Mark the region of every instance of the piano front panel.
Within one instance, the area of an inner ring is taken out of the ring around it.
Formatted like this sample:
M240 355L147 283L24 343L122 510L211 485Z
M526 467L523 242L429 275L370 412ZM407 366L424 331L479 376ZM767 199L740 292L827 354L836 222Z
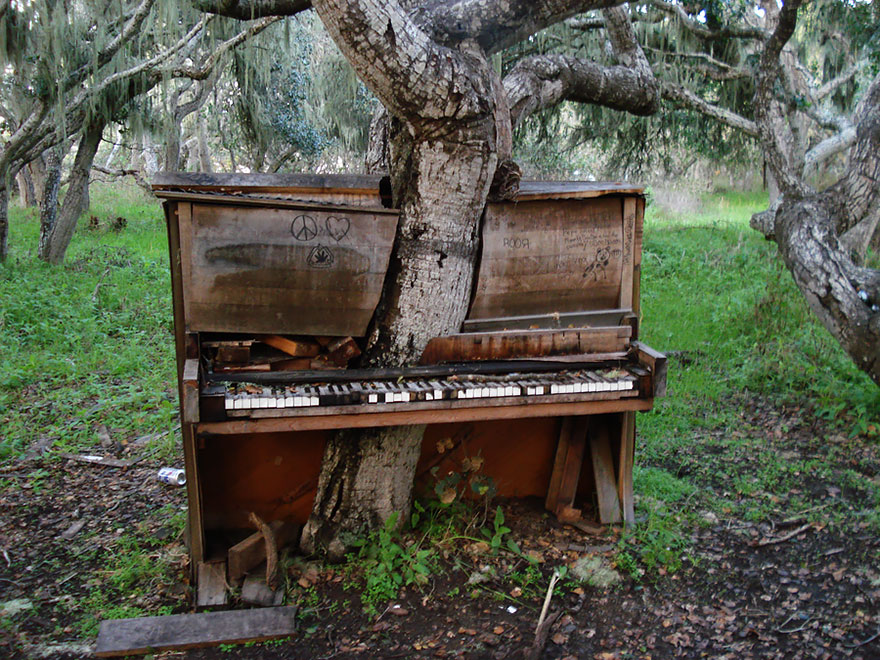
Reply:
M522 201L515 203L497 203L488 205L482 233L483 246L474 299L468 316L470 320L486 318L575 312L626 307L620 304L622 288L632 290L635 216L631 213L624 215L624 200L636 200L632 197L607 196L587 199Z
M363 336L378 301L396 230L397 214L380 210L248 207L201 203L180 205L180 233L184 307L188 331Z

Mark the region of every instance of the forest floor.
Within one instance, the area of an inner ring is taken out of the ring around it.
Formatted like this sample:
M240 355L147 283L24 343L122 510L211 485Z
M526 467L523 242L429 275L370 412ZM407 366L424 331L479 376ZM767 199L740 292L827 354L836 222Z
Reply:
M880 394L809 314L770 245L748 229L748 214L766 202L761 196L729 193L698 197L686 215L658 197L649 205L643 256L642 339L670 355L668 395L651 412L637 415L636 525L593 536L554 521L538 502L513 500L444 506L424 499L419 522L401 533L375 534L346 564L327 566L293 554L281 561L286 603L298 606L296 633L286 640L165 654L157 657L216 658L528 657L551 576L560 573L548 610L555 617L540 658L879 658L880 644ZM98 228L78 230L64 266L50 268L33 257L39 219L31 212L12 209L12 256L0 269L0 658L77 658L91 655L101 620L193 611L184 538L185 490L157 481L158 468L182 463L177 421L166 248L157 204L134 194L126 201L117 190L93 193ZM401 589L388 577L394 573L415 581ZM83 461L84 454L110 458L112 465ZM123 232L111 227L117 216L129 218Z
M540 658L880 658L880 536L865 514L868 493L851 484L841 487L841 474L857 472L866 484L880 484L880 454L877 444L843 436L795 408L779 408L757 399L731 402L739 412L744 443L718 450L718 430L701 432L691 439L701 459L698 475L686 461L662 466L669 473L692 476L696 489L683 496L698 505L694 522L667 539L681 560L655 564L650 571L623 558L622 530L610 528L605 536L590 536L547 517L539 501L503 501L504 522L521 552L493 551L489 542L444 543L441 535L429 544L431 575L425 584L409 586L389 601L371 602L363 578L371 563L356 558L341 566L321 565L296 556L283 562L288 602L300 604L298 630L292 638L278 642L169 653L157 657L214 658L286 658L415 657L526 658L535 643L535 628L553 569L568 566L551 599L549 613L557 615ZM180 512L185 504L184 490L163 484L154 477L161 464L136 442L117 452L131 467L108 467L67 458L48 461L34 455L3 467L8 485L0 496L4 528L0 601L4 610L2 657L72 658L90 654L98 618L124 617L141 613L176 613L192 611ZM713 511L705 494L728 494L737 478L765 475L767 455L776 456L777 471L800 465L778 487L740 497L769 499L771 515L759 521L747 521L726 507ZM637 527L651 533L645 510L656 505L641 497L636 508L643 515Z

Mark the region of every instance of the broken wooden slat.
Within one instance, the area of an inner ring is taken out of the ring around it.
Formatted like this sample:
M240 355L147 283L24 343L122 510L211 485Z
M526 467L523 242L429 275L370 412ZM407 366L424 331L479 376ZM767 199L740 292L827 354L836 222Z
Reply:
M354 339L349 336L334 341L327 345L327 360L340 367L346 367L350 360L360 355L361 351Z
M250 359L250 345L244 345L232 346L226 345L222 345L217 347L217 359L219 362L240 364L247 363Z
M97 657L113 657L162 651L216 646L225 643L240 643L250 641L263 641L288 637L296 632L296 606L272 608L161 616L101 621L95 653Z
M262 337L262 342L287 354L293 357L316 357L320 351L320 345L315 342L310 341L296 340L276 335L269 335Z
M560 356L571 354L579 355L617 352L627 350L632 329L629 325L565 330L524 330L481 333L465 333L436 337L430 340L420 360L420 364L482 360L500 360L522 358Z
M652 372L653 390L653 396L658 397L665 396L666 392L667 356L640 342L633 342L633 348L636 350L639 363L649 366Z
M618 465L618 493L624 521L627 524L633 524L635 520L634 512L633 487L633 473L635 430L635 414L631 412L623 412L621 416L621 427L620 450Z
M89 463L102 466L118 468L126 468L135 464L136 460L132 460L118 459L93 455L80 455L62 452L57 455L69 459Z
M184 364L181 391L182 403L181 407L182 416L184 421L190 423L197 423L199 419L199 364L197 359L187 359Z
M226 561L198 562L198 574L197 607L224 606L227 602L226 575Z
M622 324L622 320L627 314L632 314L632 309L606 309L590 311L512 316L478 319L474 320L468 319L463 322L462 332L479 332L520 329L557 329L616 326Z
M228 550L227 557L227 575L230 583L236 582L242 578L246 573L266 560L266 546L263 536L260 532L256 532ZM298 538L300 527L299 525L282 521L273 521L269 526L273 532L278 550Z
M574 499L576 493L584 455L588 422L588 417L577 417L568 422L570 426L567 432L564 424L560 437L552 475L546 503L549 509L559 516L560 512L568 521L580 516L573 507Z
M607 429L605 426L599 426L596 432L591 435L590 448L597 495L600 522L604 524L616 523L621 521L621 514L613 463Z

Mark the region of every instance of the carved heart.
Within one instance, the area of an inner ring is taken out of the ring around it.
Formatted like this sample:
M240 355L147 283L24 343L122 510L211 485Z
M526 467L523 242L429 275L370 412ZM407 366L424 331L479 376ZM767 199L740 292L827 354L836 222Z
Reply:
M329 234L332 238L338 242L347 235L350 229L350 220L345 217L341 218L331 217L326 218L326 227Z

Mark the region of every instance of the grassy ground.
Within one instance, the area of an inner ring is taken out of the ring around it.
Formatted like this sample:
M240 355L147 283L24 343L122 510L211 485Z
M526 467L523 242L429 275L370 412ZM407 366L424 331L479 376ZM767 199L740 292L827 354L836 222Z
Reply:
M39 220L32 211L12 209L11 257L0 269L0 506L15 513L17 523L0 524L0 546L12 554L0 568L0 632L13 635L13 648L28 648L33 639L58 640L93 636L98 618L185 609L185 594L174 586L183 576L180 540L182 491L163 490L152 477L155 465L181 462L177 426L167 249L160 206L137 190L95 187L92 212L98 227L81 224L62 267L47 266L34 258ZM657 191L648 209L643 256L642 337L650 346L670 353L669 393L651 413L639 415L636 480L638 526L610 539L606 560L630 580L620 597L623 608L630 590L661 583L671 575L686 575L708 593L711 580L700 570L713 562L705 548L740 542L731 525L752 542L784 520L803 520L832 539L855 544L850 561L867 589L880 585L880 576L870 572L880 561L877 545L851 540L880 533L880 482L877 455L880 391L852 365L831 337L813 320L771 245L748 229L748 216L767 202L763 195L725 192L701 196ZM453 599L466 592L515 604L531 617L556 561L568 568L566 549L542 550L546 563L501 560L477 590L455 578L459 559L430 539L459 538L453 545L483 543L491 555L515 539L525 552L529 537L511 521L490 514L463 542L448 514L434 516L429 503L420 523L419 546L381 532L342 575L342 585L361 589L365 603L381 613L382 601L398 590L392 576L398 573L417 585L434 579L431 593ZM88 489L91 475L58 458L58 452L94 452L150 457L86 506L74 494ZM310 582L339 584L332 572L318 573L301 563L292 563L290 600L304 606L304 634L323 628L315 614L334 615L353 596L322 594ZM37 519L41 530L64 530L74 518L92 516L85 532L69 545L50 532L46 544L61 544L51 551L22 550L10 540ZM80 561L60 596L45 586ZM579 655L603 634L574 640L569 651ZM564 589L583 600L585 587L567 579ZM12 611L4 605L23 598L37 608ZM53 451L41 458L22 459L49 445ZM115 489L129 498L118 508ZM126 218L125 228L113 228L116 217ZM854 624L839 634L862 634ZM524 619L509 629L535 625ZM820 552L840 552L825 544Z

